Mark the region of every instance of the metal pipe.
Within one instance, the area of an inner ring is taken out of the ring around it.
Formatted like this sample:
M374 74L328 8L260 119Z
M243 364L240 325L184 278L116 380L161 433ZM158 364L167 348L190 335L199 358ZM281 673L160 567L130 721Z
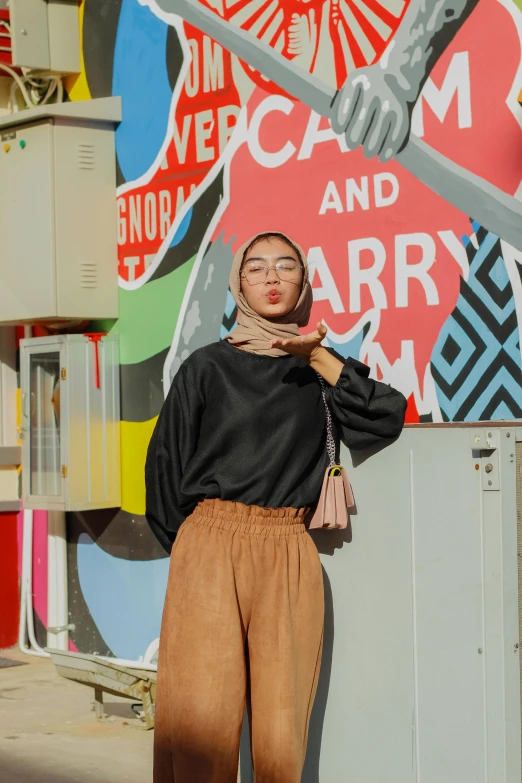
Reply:
M19 647L23 653L40 657L50 657L37 642L34 626L32 594L33 543L33 510L24 509L23 514L22 572L21 577L21 600L19 632ZM27 645L27 637L31 646Z

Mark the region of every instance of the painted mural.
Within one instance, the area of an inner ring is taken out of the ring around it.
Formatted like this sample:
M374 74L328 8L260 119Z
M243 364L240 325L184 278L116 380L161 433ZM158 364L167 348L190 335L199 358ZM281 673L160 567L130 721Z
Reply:
M121 349L123 502L121 511L68 514L70 616L77 629L70 636L79 650L137 659L158 634L168 561L146 525L143 470L147 445L173 374L192 349L224 336L235 324L235 306L228 290L229 268L235 248L259 229L283 230L306 248L313 271L314 307L311 324L322 318L329 328L328 342L340 352L368 362L375 376L398 387L409 399L408 420L428 422L510 419L522 417L522 372L520 331L522 327L522 251L428 187L382 147L384 163L333 129L329 121L209 36L169 11L167 0L84 0L82 6L83 72L67 82L71 101L121 94L124 118L116 133L118 183L120 320L98 326L119 332ZM483 0L470 4L458 31L431 66L420 96L409 103L412 136L513 197L522 180L522 110L517 99L522 87L522 13L512 0ZM233 28L247 32L334 91L359 74L371 80L388 61L417 0L207 0L203 5ZM383 118L377 132L387 136Z

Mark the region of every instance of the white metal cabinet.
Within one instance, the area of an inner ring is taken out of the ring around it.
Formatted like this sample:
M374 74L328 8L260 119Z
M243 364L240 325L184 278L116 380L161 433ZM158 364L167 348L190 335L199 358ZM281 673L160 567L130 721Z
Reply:
M481 425L406 428L399 441L362 462L360 456L342 449L342 457L351 474L358 514L352 516L352 541L347 530L314 533L324 569L326 602L325 645L317 697L312 714L304 783L521 783L521 751L515 426ZM242 742L242 783L252 781L247 741Z
M3 142L13 148L7 153L0 147L0 181L5 184L0 189L0 225L3 242L0 264L0 275L2 282L0 289L0 321L7 322L19 318L20 320L33 318L37 320L56 312L56 273L54 261L54 224L52 160L52 125L44 120L30 125L22 125L16 133L18 138ZM16 144L17 140L26 142L28 154ZM16 132L11 131L2 135L6 138Z
M118 315L116 186L115 175L114 124L121 116L120 100L111 98L41 107L0 118L0 233L2 240L0 259L0 323L16 323L81 319L112 318Z
M61 73L81 72L79 13L77 0L10 0L11 35L13 52L13 65L41 70L49 70Z
M22 486L25 508L69 511L117 507L121 504L120 454L120 392L117 336L107 335L97 342L84 335L66 335L55 337L36 338L21 341L21 368L23 439L22 454Z

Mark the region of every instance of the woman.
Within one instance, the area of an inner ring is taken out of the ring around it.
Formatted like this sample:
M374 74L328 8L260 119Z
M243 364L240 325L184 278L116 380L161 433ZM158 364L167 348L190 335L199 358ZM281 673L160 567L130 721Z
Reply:
M245 701L249 710L252 754L257 783L299 783L304 761L309 719L317 684L321 658L324 608L322 573L317 550L303 523L304 516L317 500L328 461L325 445L325 410L317 373L325 379L336 436L351 448L361 448L401 434L406 404L403 395L386 385L370 379L368 367L352 359L342 360L321 345L327 329L320 323L314 333L300 337L299 328L308 324L313 299L303 250L282 233L259 234L240 248L233 262L229 286L238 306L238 325L227 338L195 351L184 361L174 379L150 442L146 466L147 520L159 540L172 555L160 638L153 783L236 783L239 745Z

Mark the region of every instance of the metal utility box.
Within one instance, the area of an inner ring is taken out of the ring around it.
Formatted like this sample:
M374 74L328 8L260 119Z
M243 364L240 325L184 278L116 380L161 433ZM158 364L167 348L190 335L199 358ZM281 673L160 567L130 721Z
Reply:
M0 118L0 235L2 239L0 258L0 323L15 323L77 319L113 318L118 316L117 256L117 230L114 125L121 117L121 99L108 99L40 107Z
M313 532L323 565L326 608L324 646L317 694L311 716L307 757L301 783L500 783L521 783L519 576L522 552L522 442L522 431L513 423L482 423L475 425L407 426L398 441L377 453L340 451L352 481L356 505L349 530ZM248 741L243 741L241 783L251 783ZM517 525L517 482L520 506Z
M22 417L22 490L24 506L30 509L73 511L119 507L121 503L120 448L120 392L117 336L108 335L65 335L54 337L25 339L20 342L21 361Z
M22 67L62 73L75 73L81 71L79 13L77 0L10 0L9 4L11 27L12 55L13 64Z

